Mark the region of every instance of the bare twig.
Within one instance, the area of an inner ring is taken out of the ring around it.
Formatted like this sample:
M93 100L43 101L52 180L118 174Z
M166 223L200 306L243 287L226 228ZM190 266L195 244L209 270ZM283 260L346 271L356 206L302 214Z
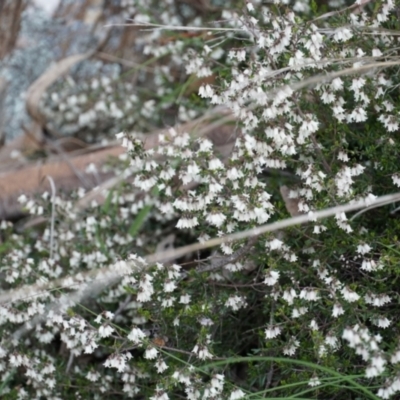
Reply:
M50 184L51 188L51 219L50 240L50 260L53 260L54 248L54 233L55 213L55 206L56 188L54 182L54 180L49 176L46 177Z

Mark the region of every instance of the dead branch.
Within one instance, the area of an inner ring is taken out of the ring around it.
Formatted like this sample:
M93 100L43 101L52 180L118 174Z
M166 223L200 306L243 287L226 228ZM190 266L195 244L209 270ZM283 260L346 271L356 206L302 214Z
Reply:
M110 178L114 174L110 172L104 173L101 168L104 164L112 156L117 157L125 152L125 149L120 146L114 146L109 148L80 155L73 157L68 156L68 160L58 159L51 161L42 160L34 162L15 170L4 172L0 172L0 219L12 219L21 216L21 207L17 200L22 193L31 195L49 190L49 186L45 179L48 176L52 177L58 190L61 191L71 191L83 186L79 174L85 175L85 170L88 165L92 163L96 166L100 180L104 181ZM92 178L91 183L92 188L98 185Z

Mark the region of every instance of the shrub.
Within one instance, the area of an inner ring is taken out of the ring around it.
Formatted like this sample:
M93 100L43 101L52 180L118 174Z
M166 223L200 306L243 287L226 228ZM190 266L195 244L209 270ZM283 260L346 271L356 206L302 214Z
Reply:
M390 0L352 6L331 12L328 5L298 2L291 8L279 1L267 5L255 0L223 12L215 28L199 28L200 35L180 39L180 27L153 31L155 40L163 31L171 35L166 66L157 77L157 101L152 113L180 106L180 122L190 119L190 110L207 115L208 137L202 125L192 125L192 130L164 129L155 147L150 148L133 132L116 135L127 148L128 164L119 165L126 182L120 187L108 191L103 202L93 205L83 213L76 208L85 191L70 196L51 193L35 201L20 197L30 213L49 215L49 226L43 231L15 233L7 222L2 224L1 266L4 282L0 297L2 394L8 398L67 398L75 394L81 398L121 397L162 399L186 397L190 399L291 398L388 398L400 391L397 286L399 256L396 196L383 206L376 197L394 193L400 185L399 167L398 22L397 4ZM181 95L185 88L165 78L172 64L203 79L214 75L215 80L201 84L197 94ZM226 236L302 214L303 223L276 230ZM336 212L331 218L319 219L316 211L348 203L362 211ZM218 145L217 134L235 146L227 157ZM166 49L155 44L144 49L150 55ZM216 107L207 114L206 107Z

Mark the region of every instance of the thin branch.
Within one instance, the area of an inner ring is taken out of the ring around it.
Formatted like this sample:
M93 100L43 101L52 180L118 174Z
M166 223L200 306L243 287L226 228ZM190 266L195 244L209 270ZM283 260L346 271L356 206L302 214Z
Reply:
M128 26L135 27L149 28L145 30L163 30L186 31L218 31L216 32L224 31L249 32L245 29L237 28L219 28L205 27L187 26L165 25L149 23L131 22L133 23L119 24L112 24L104 25L104 27L111 27L115 26L126 27Z
M55 206L56 188L54 182L54 180L49 176L46 177L50 183L52 195L51 193L51 218L50 239L50 260L53 260L54 246L54 234L55 214Z

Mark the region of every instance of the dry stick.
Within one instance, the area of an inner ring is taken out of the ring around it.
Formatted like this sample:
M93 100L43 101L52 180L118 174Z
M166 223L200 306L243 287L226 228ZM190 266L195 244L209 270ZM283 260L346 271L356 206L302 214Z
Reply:
M220 245L224 243L250 238L296 225L329 217L340 213L353 211L368 207L373 208L397 201L400 201L400 193L393 194L379 197L372 202L367 206L364 200L356 202L349 203L315 212L310 215L302 215L228 235L211 239L202 243L196 243L178 248L160 252L147 256L144 260L147 265L153 265L166 259L177 258L196 251ZM123 271L116 264L93 271L77 274L75 280L71 277L63 278L49 282L44 282L40 284L23 286L19 289L14 289L0 294L0 304L21 300L25 300L31 297L43 295L49 290L65 288L67 289L76 286L85 285L84 292L77 297L81 300L92 295L94 287L96 291L101 291L101 281L106 280L105 285L114 284L120 281L124 275L146 269L145 265L135 265L135 262L127 261L130 267Z
M46 177L50 183L52 195L51 193L51 220L50 241L50 260L53 261L54 245L54 233L55 213L55 205L56 189L53 178L49 176Z
M85 188L89 188L91 186L87 180L84 176L73 164L70 160L69 156L66 153L62 148L59 143L55 142L52 141L47 138L45 138L46 142L52 149L56 151L66 163L72 171L74 173L84 186Z
M216 31L220 32L225 31L231 32L232 31L249 32L245 29L237 28L221 28L205 27L187 26L165 25L155 24L151 23L147 23L133 22L135 23L115 24L108 24L103 27L136 27L149 28L146 30L165 30L170 29L168 30L183 31Z

